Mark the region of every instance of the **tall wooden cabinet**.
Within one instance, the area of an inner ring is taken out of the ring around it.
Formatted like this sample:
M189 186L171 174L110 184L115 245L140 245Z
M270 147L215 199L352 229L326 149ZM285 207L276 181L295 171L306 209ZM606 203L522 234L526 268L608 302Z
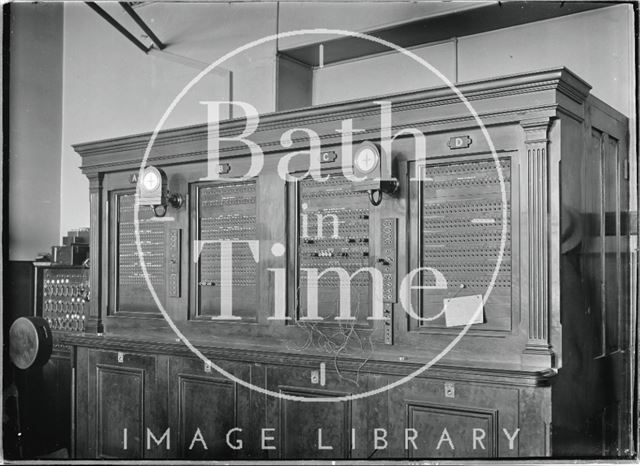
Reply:
M77 458L291 459L314 458L454 458L578 456L627 456L632 454L631 415L633 354L629 278L627 119L590 94L590 86L565 68L561 68L462 84L457 86L480 117L487 135L457 96L447 87L260 116L258 128L248 137L264 151L264 167L252 180L235 181L250 168L249 149L242 141L221 141L221 180L207 180L208 133L206 125L160 131L146 162L166 172L170 193L180 193L186 201L159 221L149 207L139 207L139 234L150 282L171 324L217 367L208 365L179 339L157 306L142 273L135 241L134 208L137 176L150 133L74 146L90 181L92 301L85 333L65 339L73 347L75 452ZM353 148L364 141L381 142L381 110L391 107L392 168L400 186L376 207L339 172ZM323 322L308 322L310 269L324 270L338 265L351 274L365 266L385 273L384 320L373 320L378 285L367 273L355 274L347 285L352 297L347 311L354 320L337 321L340 288L337 274L318 279L318 315ZM460 337L462 326L450 327L441 312L444 300L477 295L485 297L481 319ZM235 274L228 280L236 320L220 319L226 311L220 263L225 253L211 242L223 240L246 241L232 251ZM220 137L238 136L246 127L245 118L220 123ZM302 175L311 165L330 180L323 184ZM309 131L318 135L319 151L291 156L292 151L310 151ZM295 179L283 179L277 170L286 160ZM345 120L352 123L352 144L345 143ZM443 285L430 270L437 269L447 280ZM328 404L311 398L342 397ZM402 280L418 268L408 285ZM318 234L318 226L335 235ZM292 128L308 129L285 135Z

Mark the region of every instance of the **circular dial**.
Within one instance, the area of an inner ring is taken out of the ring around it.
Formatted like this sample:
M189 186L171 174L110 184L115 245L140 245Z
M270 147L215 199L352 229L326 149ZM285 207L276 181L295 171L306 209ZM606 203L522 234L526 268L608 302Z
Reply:
M156 172L152 171L147 171L143 177L142 183L144 187L147 191L151 191L156 190L160 182L159 176Z
M379 156L377 152L373 148L369 147L364 147L357 153L355 159L355 163L358 169L364 173L368 173L372 171L376 166L379 160Z

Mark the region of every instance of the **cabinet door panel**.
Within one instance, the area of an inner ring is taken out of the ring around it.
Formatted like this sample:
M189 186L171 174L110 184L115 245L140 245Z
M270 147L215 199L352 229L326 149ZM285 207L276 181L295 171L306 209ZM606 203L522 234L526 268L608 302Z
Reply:
M520 425L519 413L520 399L519 389L514 387L448 380L416 378L389 392L390 449L394 457L425 458L473 458L518 456L520 440L531 434L529 426ZM407 442L405 429L415 429L417 436L415 443ZM515 435L512 449L503 429L511 436Z
M293 401L283 400L280 404L280 412L278 429L281 435L280 444L283 457L288 459L313 458L348 458L350 449L351 411L351 402L325 403L301 403ZM305 388L289 387L281 387L281 393L289 395L308 398L330 396L344 396L348 393L338 393L325 390L314 390Z
M166 372L156 367L157 357L111 351L99 351L89 350L88 377L90 389L88 393L89 419L88 423L90 451L95 451L96 458L160 458L167 457L170 451L171 441L170 434L159 444L151 438L146 438L151 434L159 440L168 428L167 403ZM79 372L78 377L85 376Z
M205 365L201 360L193 358L175 358L170 361L171 399L171 412L172 426L178 432L177 441L177 456L181 459L221 459L254 458L259 455L255 450L255 427L261 423L260 414L264 410L250 407L255 393L219 373L213 368L205 370ZM255 383L260 370L247 364L215 361L217 365L242 380Z
M302 402L281 398L269 397L267 409L267 422L266 427L274 429L270 434L275 440L267 443L277 448L268 452L270 458L302 459L355 458L368 458L373 452L372 440L373 430L380 426L386 426L387 408L387 394L383 393L351 401L319 402ZM333 361L328 359L326 363L326 374L318 379L312 378L312 371L320 372L315 368L272 366L268 368L267 384L268 390L285 395L311 399L315 398L340 397L366 392L386 384L386 378L342 370L339 374L335 371ZM386 457L384 452L377 452L373 458Z
M96 368L97 408L97 452L99 458L141 458L143 454L144 428L144 371L136 368L122 368L99 365Z
M497 429L497 411L478 408L460 408L430 404L410 402L406 404L406 421L407 429L414 429L417 433L415 441L406 443L408 457L413 458L429 457L446 458L479 458L496 456Z
M224 459L233 458L235 452L225 444L225 434L237 425L236 407L237 399L235 384L228 380L213 378L206 378L187 375L179 375L178 380L180 439L180 458L187 459ZM205 440L199 441L198 430Z

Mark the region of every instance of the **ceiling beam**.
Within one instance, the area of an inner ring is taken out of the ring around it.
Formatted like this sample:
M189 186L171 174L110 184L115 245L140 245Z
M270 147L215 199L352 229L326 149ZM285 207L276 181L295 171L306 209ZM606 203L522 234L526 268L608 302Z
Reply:
M130 4L126 2L119 3L122 7L136 23L148 36L159 50L162 50L166 47L147 25L144 21L134 10Z
M123 26L116 20L111 16L104 10L94 2L85 2L87 6L88 6L104 19L128 39L137 47L146 54L150 51L150 47L148 47L140 41Z

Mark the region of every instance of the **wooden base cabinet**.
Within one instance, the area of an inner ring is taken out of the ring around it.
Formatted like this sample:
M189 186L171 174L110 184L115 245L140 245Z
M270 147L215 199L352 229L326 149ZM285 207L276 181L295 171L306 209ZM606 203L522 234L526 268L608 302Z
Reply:
M245 459L373 459L543 457L549 454L551 424L549 374L436 369L427 377L417 377L389 391L383 388L400 379L378 367L375 373L344 370L340 376L328 375L323 385L314 381L312 372L321 364L332 364L331 358L288 357L279 364L264 362L246 362L221 359L220 350L212 349L209 358L235 378L263 389L291 397L304 397L307 402L265 395L221 374L177 345L166 345L160 355L155 344L144 345L137 341L133 353L131 342L103 337L75 337L75 458L224 460ZM376 390L380 392L359 399L335 402L313 402L309 399L352 395L358 392Z

